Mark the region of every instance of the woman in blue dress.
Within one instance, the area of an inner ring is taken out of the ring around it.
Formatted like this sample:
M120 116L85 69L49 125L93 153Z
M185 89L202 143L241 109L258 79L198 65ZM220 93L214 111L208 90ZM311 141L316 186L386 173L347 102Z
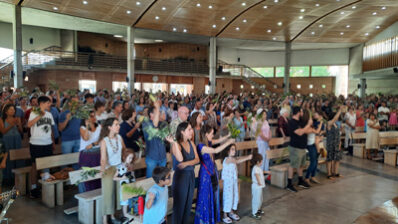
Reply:
M208 125L202 127L200 134L200 143L198 146L198 152L201 164L199 175L199 184L198 189L197 204L194 223L197 224L204 224L215 223L220 222L220 203L219 194L218 177L217 168L214 162L214 158L213 154L219 153L220 152L236 141L232 139L227 140L230 135L224 137L216 140L213 139L214 135L214 131L212 127ZM222 142L226 142L216 148L212 148L212 145L217 144Z
M173 205L172 224L182 224L189 223L190 216L195 185L195 179L194 166L200 161L196 149L196 147L192 140L193 136L193 130L191 126L188 122L183 122L178 125L176 133L176 142L171 135L165 139L170 143L172 147L171 151L173 156L173 168L175 172L173 176L173 183L172 187L173 199Z

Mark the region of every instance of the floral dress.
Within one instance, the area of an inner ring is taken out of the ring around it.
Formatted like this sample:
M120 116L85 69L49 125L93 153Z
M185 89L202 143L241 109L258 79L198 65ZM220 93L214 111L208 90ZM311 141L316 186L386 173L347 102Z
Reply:
M340 138L340 132L338 126L337 128L337 124L333 124L330 128L330 129L331 130L327 129L326 137L327 136L326 146L327 154L327 161L340 161L342 158L342 153L340 149L339 150Z

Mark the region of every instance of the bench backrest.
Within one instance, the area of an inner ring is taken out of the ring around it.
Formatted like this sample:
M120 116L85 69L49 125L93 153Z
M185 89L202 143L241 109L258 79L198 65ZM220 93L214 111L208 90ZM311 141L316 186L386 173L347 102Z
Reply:
M366 139L366 133L354 133L352 134L353 140L356 144L357 143L364 142Z
M398 132L394 131L390 131L392 132L379 132L379 138L398 138Z
M81 169L80 169L78 170L77 170L69 172L69 176L71 184L75 184L80 181L81 183L93 180L100 179L101 179L101 175L99 173L92 177L89 177L85 180L81 180L81 173L85 172ZM134 167L133 170L137 170L146 168L145 158L141 158L140 160L135 163L133 167ZM169 152L166 154L167 162L170 163L172 162L172 158ZM100 166L96 166L98 167L90 167L93 169L100 170Z
M12 161L19 160L24 160L31 159L30 153L30 149L28 148L23 148L19 149L14 149L9 151L10 156L10 160Z
M277 125L278 121L277 119L269 119L268 122L270 126L272 126Z
M365 131L365 127L355 127L355 132L359 133L363 133Z
M257 144L255 140L253 140L249 141L237 142L235 144L237 148L237 150L244 150L253 149L257 148ZM269 147L272 148L276 148L276 147L284 144L284 143L289 141L289 138L285 139L281 137L282 138L271 138L271 140L269 142Z
M287 157L289 154L289 152L287 148L281 148L277 149L269 150L266 151L267 159L271 159L282 158Z
M379 146L394 146L398 145L398 138L380 138L379 144L381 145Z
M41 170L43 169L57 167L69 165L78 163L79 159L79 152L75 152L77 153L73 153L58 155L45 157L39 158L36 159L36 166L37 170Z

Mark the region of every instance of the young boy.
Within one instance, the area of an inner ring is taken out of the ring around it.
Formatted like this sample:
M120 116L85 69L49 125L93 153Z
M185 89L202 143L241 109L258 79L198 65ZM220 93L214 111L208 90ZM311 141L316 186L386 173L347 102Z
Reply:
M252 160L252 164L254 164L252 171L252 218L259 220L261 219L261 215L265 213L261 210L261 208L263 200L263 188L265 187L265 183L263 171L261 168L263 160L263 156L258 153L253 153Z
M166 224L166 218L168 199L168 187L171 183L171 174L170 170L166 167L157 167L153 170L152 177L156 184L151 187L148 191L146 197L145 209L144 213L143 224Z

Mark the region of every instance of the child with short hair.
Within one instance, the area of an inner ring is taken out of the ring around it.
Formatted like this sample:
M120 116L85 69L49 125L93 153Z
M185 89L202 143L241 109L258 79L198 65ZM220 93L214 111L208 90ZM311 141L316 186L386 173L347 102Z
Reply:
M263 158L261 154L257 153L253 153L252 160L252 164L254 164L252 171L252 218L259 220L261 219L261 215L265 213L261 210L261 208L263 200L263 193L262 191L265 186L265 183L263 171L261 168L263 160Z
M165 167L157 167L153 170L152 177L156 183L147 191L145 206L143 221L143 224L165 224L166 222L167 207L168 201L168 187L171 183L171 173L169 168Z
M252 155L244 156L240 157L236 157L236 145L232 144L226 151L227 155L223 162L223 167L221 175L223 182L223 207L224 217L222 221L227 224L232 223L232 220L236 221L240 221L240 217L232 211L237 209L239 200L238 183L238 178L237 165L248 160L252 159Z
M135 182L135 177L133 169L134 156L134 152L131 150L127 149L122 153L123 162L117 166L117 170L116 171L113 179L116 181L119 181L120 187L120 195L122 195L122 186L125 184L131 183ZM120 200L120 205L122 206L123 210L123 216L130 221L126 222L128 223L134 219L134 217L128 213L128 207L132 198L124 201Z

